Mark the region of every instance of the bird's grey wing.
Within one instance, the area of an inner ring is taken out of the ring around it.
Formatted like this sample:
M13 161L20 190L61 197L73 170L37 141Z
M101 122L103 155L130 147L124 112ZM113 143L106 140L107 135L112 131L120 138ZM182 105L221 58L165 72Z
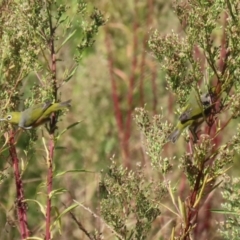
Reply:
M201 109L203 110L201 111L199 111L199 108L193 108L189 109L182 113L179 117L179 121L183 124L187 122L187 121L194 120L201 118L205 117L203 116L207 116L211 113L212 107L210 106L206 108ZM197 113L198 114L193 114L193 113Z
M35 105L28 109L34 110L38 109L42 111L42 113L46 111L46 109L48 109L52 104L52 102L50 101L45 101L44 103L40 103Z
M179 116L179 120L182 124L192 119L192 110L194 109L190 108L186 110Z
M22 112L21 113L19 123L18 125L20 125L18 126L24 129L29 129L33 127L29 126L28 126L27 122L29 118L29 114L32 112L28 111L30 109L28 109Z
M22 128L26 129L30 129L32 128L32 124L39 119L42 115L52 104L50 101L47 101L43 103L40 103L31 107L27 109L22 112L21 113L20 121L19 122L19 126ZM34 115L38 116L37 118L29 117L32 116L32 115L33 110L35 114Z

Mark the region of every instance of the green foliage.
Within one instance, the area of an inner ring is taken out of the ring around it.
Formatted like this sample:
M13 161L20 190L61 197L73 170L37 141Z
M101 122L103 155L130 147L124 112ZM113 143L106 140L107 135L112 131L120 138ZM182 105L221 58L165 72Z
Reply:
M239 21L236 20L239 12L237 1L191 1L187 3L184 1L176 1L174 7L175 11L178 16L183 29L185 33L176 33L173 31L165 36L161 35L159 31L155 31L152 35L149 41L149 45L154 54L161 63L161 67L166 73L167 89L176 94L178 103L182 106L185 105L190 92L194 89L198 96L201 94L201 87L210 90L217 96L211 98L215 107L210 116L206 118L207 127L205 133L201 135L199 141L195 143L188 139L189 149L179 157L173 157L177 160L179 168L182 169L188 181L189 195L189 204L186 199L181 205L184 226L180 235L184 239L190 239L190 232L193 232L192 223L196 224L195 229L202 224L198 220L196 212L192 211L191 207L195 208L204 207L204 202L207 196L221 184L216 180L225 173L233 163L239 150L239 144L238 140L239 128L236 133L236 123L234 126L235 132L228 136L223 138L222 135L226 127L231 126L233 119L239 117L239 56L240 52L239 43L236 42L236 34L240 29ZM145 110L141 109L137 113L143 113L140 121L136 118L139 125L146 136L147 148L146 153L153 153L153 157L149 154L153 163L156 163L156 159L159 159L161 166L163 161L161 156L165 147L163 144L166 140L167 134L169 130L168 124L164 122L162 116L159 124L155 127L154 117L152 123L146 116ZM151 139L152 132L157 132L156 137ZM237 226L232 222L228 221L228 225ZM175 200L171 197L173 204ZM174 148L174 146L169 146L169 148ZM165 162L169 162L167 157ZM195 215L196 219L192 220ZM200 235L196 238L200 239Z
M164 122L163 114L155 115L153 116L151 121L148 113L145 109L137 108L136 111L135 120L141 131L143 132L146 139L146 147L147 151L146 152L149 156L151 160L151 162L163 175L167 173L171 170L171 165L169 159L165 158L162 158L162 154L163 148L166 142L166 140L170 132L170 127L166 120Z
M149 41L149 45L157 58L163 63L162 67L166 71L167 75L166 80L170 89L177 94L180 103L184 103L193 86L196 90L199 87L197 83L203 80L207 85L211 85L211 79L215 78L222 83L222 90L228 92L234 84L239 85L238 63L239 55L239 44L236 44L236 34L232 31L239 29L239 24L235 19L238 11L235 4L228 1L215 1L211 3L207 1L194 1L188 4L178 0L175 5L175 9L186 35L181 35L173 32L165 37L161 36L157 31L152 35ZM228 12L227 26L223 29L224 10ZM219 38L227 36L225 46L221 46ZM223 59L222 50L225 49L226 59ZM203 63L201 55L203 55L205 59ZM204 73L202 70L204 64ZM221 66L219 70L219 63Z
M102 180L100 184L101 206L101 212L106 222L112 226L114 230L122 236L122 239L145 239L149 234L152 222L160 215L159 203L166 193L166 187L161 183L153 179L149 181L144 174L143 167L139 166L136 172L125 169L121 166L119 168L113 160L108 172L102 175Z
M7 111L12 110L18 111L43 101L47 100L59 101L61 97L68 100L70 94L63 91L63 86L73 78L84 52L92 46L99 29L105 22L101 12L89 4L79 1L77 7L70 2L62 1L27 1L23 0L17 1L11 0L9 1L1 1L0 6L1 35L0 60L0 86L2 90L0 94L2 111L1 116ZM72 211L74 207L68 207L64 210L60 209L59 196L67 193L66 187L53 182L54 168L53 154L55 149L54 145L62 140L62 134L66 131L77 125L79 121L72 123L58 134L56 123L60 116L57 112L52 118L51 127L48 133L38 130L25 131L13 129L6 125L1 130L1 158L6 161L1 162L2 175L1 187L7 189L6 194L1 196L1 204L2 208L1 217L5 215L10 219L16 219L17 228L11 228L2 235L4 239L18 238L25 239L31 234L36 238L45 232L45 239L52 239L57 230L61 233L61 221L65 213ZM68 48L70 44L75 54L68 58L63 54ZM81 172L85 170L71 169L61 169L62 176L67 172ZM36 213L35 208L31 203L37 203L44 216L45 221L40 214ZM8 169L12 169L11 177L6 179ZM6 221L1 221L1 229L4 229ZM33 225L38 226L34 234L32 231ZM46 230L39 226L45 222ZM67 61L69 65L65 66L63 61ZM27 209L26 201L30 205ZM25 181L31 183L25 185Z
M223 186L222 187L222 195L226 203L222 203L222 209L220 213L224 215L226 219L225 222L220 222L220 226L221 228L219 230L224 239L231 239L235 240L239 239L240 230L239 227L240 222L239 221L239 209L240 211L239 197L240 179L238 178L232 178L226 175L225 178L225 182Z
M149 41L149 45L151 49L154 53L159 61L166 63L162 65L167 74L166 80L170 89L175 90L179 89L187 91L186 93L189 94L189 91L192 87L198 80L202 78L202 74L199 67L194 63L192 67L190 63L195 61L192 58L192 48L189 44L187 40L173 32L165 37L160 37L158 31L155 31L151 37Z
M50 0L46 1L9 0L0 2L0 79L2 116L9 110L21 110L45 100L64 101L71 98L73 103L71 111L63 116L57 114L59 129L53 128L51 136L43 128L27 132L11 130L7 125L1 128L0 167L1 207L0 216L1 238L8 239L24 238L18 231L22 227L18 212L19 208L27 213L28 226L31 231L31 239L87 239L95 240L104 238L115 239L211 239L215 238L238 239L239 179L227 179L225 173L235 164L234 172L239 175L238 159L240 154L240 130L238 125L240 112L240 44L239 1L222 0L172 1L92 1L108 18L107 22L100 11L90 4L83 1ZM173 126L167 120L172 117L174 103L171 93L175 94L177 103L184 107L192 91L198 98L204 90L212 93L213 110L205 120L204 127L198 133L199 139L195 144L185 132L188 147L180 141L174 145L166 142ZM227 215L226 221L220 223L221 231L217 232L216 218L211 214L211 207L218 208L223 201L221 217ZM51 236L47 236L45 230L46 216L50 217ZM19 163L18 168L14 160L10 146L15 147ZM120 163L113 162L108 166L107 161L114 154ZM219 199L219 186L222 182L223 199ZM22 200L18 195L21 183L24 195ZM98 190L99 177L97 172L104 168ZM149 52L148 46L159 63L161 70ZM50 149L54 150L54 161L51 161ZM50 200L52 209L51 214L47 208ZM104 31L98 31L102 25L106 25ZM14 132L16 141L10 144ZM16 169L20 170L17 178Z

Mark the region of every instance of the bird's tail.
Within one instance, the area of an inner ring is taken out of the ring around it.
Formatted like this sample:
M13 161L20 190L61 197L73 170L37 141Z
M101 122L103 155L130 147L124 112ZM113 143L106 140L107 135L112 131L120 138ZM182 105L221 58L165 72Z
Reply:
M60 106L58 107L63 108L70 108L71 106L70 101L71 103L71 99L69 100L68 100L64 102L59 103Z
M168 140L172 142L173 143L175 143L181 134L181 130L177 128L169 135Z
M66 108L70 108L71 106L70 104L71 100L68 100L68 101L56 103L54 103L43 113L48 114L52 114L50 113L54 112L65 109Z

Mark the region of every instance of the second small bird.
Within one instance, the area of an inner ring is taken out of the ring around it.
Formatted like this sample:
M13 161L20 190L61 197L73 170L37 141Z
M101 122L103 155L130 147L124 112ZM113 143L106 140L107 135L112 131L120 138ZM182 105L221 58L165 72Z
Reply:
M169 135L168 140L173 142L174 143L175 143L185 128L186 129L188 126L193 136L193 140L195 143L198 139L198 137L196 133L197 128L203 123L205 119L204 117L206 117L210 114L213 107L211 100L211 97L209 93L204 94L200 96L200 100L198 103L198 100L196 96L188 103L179 117L177 124L175 128L171 134Z

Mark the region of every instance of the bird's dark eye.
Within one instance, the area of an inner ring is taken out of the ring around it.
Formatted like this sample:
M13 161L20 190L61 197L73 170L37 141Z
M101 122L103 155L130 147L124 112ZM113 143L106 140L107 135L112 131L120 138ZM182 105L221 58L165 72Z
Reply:
M8 121L12 119L12 115L8 115L6 119L8 120Z

